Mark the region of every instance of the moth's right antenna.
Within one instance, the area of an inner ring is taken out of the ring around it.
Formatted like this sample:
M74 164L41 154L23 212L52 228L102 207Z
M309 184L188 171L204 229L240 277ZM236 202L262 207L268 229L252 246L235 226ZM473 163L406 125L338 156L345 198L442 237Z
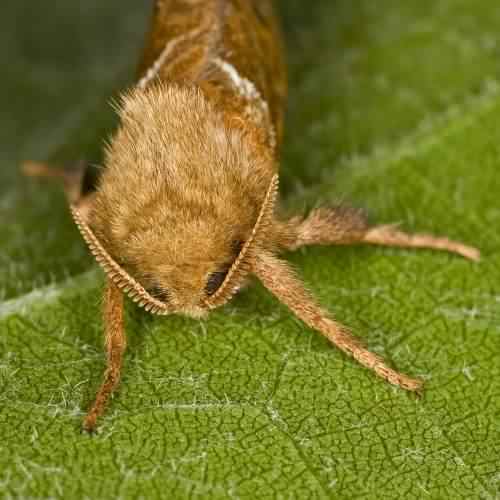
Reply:
M258 217L251 234L249 238L245 243L238 256L231 267L224 281L216 292L203 302L210 309L221 306L229 300L238 290L239 286L245 277L252 269L253 261L257 252L256 246L260 237L264 236L273 216L278 191L279 181L278 175L274 175L270 183Z

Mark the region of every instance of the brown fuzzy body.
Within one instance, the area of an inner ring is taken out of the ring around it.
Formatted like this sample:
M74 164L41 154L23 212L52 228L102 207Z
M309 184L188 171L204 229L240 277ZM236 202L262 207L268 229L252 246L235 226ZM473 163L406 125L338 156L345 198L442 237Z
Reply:
M277 170L277 152L281 138L286 81L278 29L268 0L159 0L157 4L137 87L123 98L119 110L121 126L108 147L104 169L89 215L89 224L107 251L145 287L166 297L179 313L198 314L209 276L228 268L236 258L241 244L248 239L255 224L270 182Z

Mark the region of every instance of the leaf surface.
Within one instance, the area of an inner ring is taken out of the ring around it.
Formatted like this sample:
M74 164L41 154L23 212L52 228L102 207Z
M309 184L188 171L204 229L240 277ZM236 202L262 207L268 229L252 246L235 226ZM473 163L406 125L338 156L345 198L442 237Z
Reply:
M1 77L0 132L0 295L0 490L6 498L291 498L498 498L500 494L500 253L499 249L500 141L500 10L493 0L358 1L282 1L278 4L285 22L291 86L282 176L286 211L302 210L315 204L343 200L367 209L378 222L400 222L405 229L440 233L478 245L484 252L479 265L445 254L362 247L307 249L289 257L322 303L378 352L404 372L426 379L425 395L420 401L388 385L331 347L325 339L296 320L260 286L251 287L204 322L177 317L154 318L128 305L127 320L130 340L123 380L97 436L91 437L79 433L80 420L99 384L104 364L100 310L102 281L68 215L60 190L22 178L17 171L20 159L98 157L104 129L109 130L115 120L106 101L131 82L150 10L136 1L34 3L23 0L3 6L0 21L0 54L8 68Z

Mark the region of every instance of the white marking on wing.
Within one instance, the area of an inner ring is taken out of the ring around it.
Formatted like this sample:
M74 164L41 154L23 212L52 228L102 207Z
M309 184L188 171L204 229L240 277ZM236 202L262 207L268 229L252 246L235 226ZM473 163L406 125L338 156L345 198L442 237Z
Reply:
M217 57L214 62L229 78L242 97L250 101L255 101L261 112L269 119L269 110L268 103L263 98L253 82L244 77L242 77L234 66L228 62ZM271 143L274 148L276 144L276 134L273 126L271 124L269 129ZM250 115L252 114L250 108L248 111Z
M161 68L165 63L172 52L178 44L190 39L192 39L199 35L203 30L200 28L170 40L168 42L158 58L139 81L137 84L137 88L143 89L153 80L156 78Z
M169 41L162 52L159 57L154 63L147 71L144 76L140 79L137 85L139 88L143 89L158 75L159 71L172 51L174 47L178 44L180 40L178 37Z
M221 69L227 74L233 83L239 91L241 95L249 99L261 99L260 94L253 83L247 79L241 76L234 66L227 62L217 57L214 62Z

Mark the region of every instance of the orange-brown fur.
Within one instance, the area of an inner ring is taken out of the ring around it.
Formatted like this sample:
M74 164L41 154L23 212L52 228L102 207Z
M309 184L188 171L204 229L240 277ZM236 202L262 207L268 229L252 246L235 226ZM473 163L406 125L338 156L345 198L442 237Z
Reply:
M147 288L159 287L167 291L171 302L181 311L187 312L199 306L209 274L235 259L235 242L247 241L255 223L270 181L276 170L276 164L271 151L254 150L242 130L228 128L213 106L196 87L184 87L159 83L143 91L134 91L125 97L120 113L122 125L109 147L106 157L106 165L89 218L90 225L105 248Z

